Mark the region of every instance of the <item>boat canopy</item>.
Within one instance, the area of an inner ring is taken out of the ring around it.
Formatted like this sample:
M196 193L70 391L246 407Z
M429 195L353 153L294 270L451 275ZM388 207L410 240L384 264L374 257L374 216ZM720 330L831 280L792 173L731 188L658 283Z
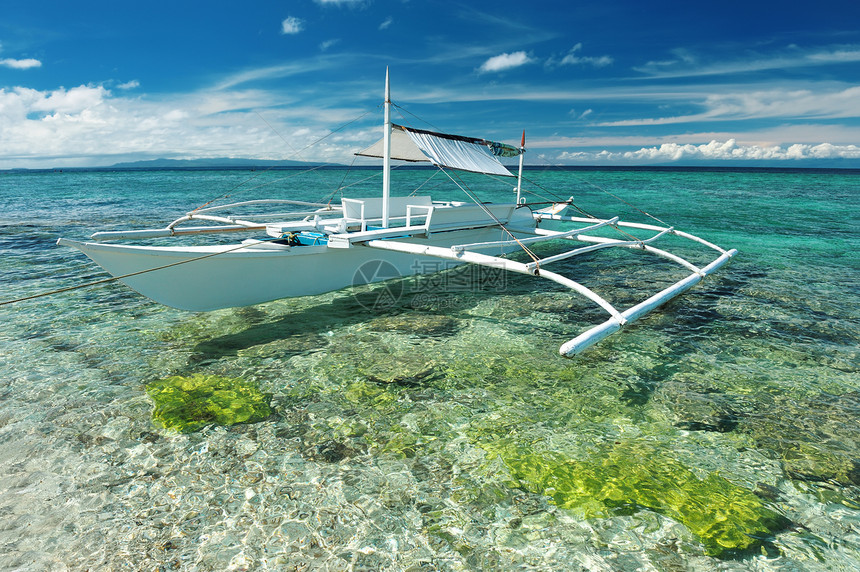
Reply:
M521 154L521 150L509 145L482 139L409 128L392 123L391 144L391 158L413 162L430 162L438 166L467 171L511 177L515 176L499 162L499 157L513 157ZM373 145L356 153L355 155L380 158L384 157L383 150L383 139Z

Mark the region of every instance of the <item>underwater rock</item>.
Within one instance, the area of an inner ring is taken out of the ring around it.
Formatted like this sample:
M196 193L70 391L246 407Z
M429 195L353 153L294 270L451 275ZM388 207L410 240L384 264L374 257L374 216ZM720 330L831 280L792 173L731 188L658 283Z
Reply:
M318 334L313 333L302 335L294 335L258 345L251 346L237 351L237 355L244 357L267 358L277 358L288 357L293 355L309 353L323 349L329 344L330 339Z
M736 429L742 417L742 408L737 399L717 389L694 384L666 381L661 384L652 396L653 405L668 409L676 427L692 431L706 431L726 433Z
M860 485L860 457L857 453L860 442L860 425L845 420L856 419L860 411L860 396L856 392L840 395L818 394L806 399L799 400L787 395L759 395L756 416L742 423L738 429L751 437L758 448L770 451L781 461L783 469L790 478L803 481L834 482L847 486Z
M156 423L167 429L173 429L183 433L193 432L209 424L230 425L259 422L273 414L270 405L272 394L264 393L254 384L241 379L201 374L197 373L187 377L173 376L146 384L146 391L155 404L153 419Z
M386 359L379 359L363 363L357 367L357 372L373 383L390 384L410 387L419 385L438 375L436 363L420 358L414 358L407 356L388 355Z
M306 453L309 458L320 460L331 463L336 463L344 459L353 457L363 452L363 450L353 447L346 443L335 440L328 440L324 442L310 447Z
M245 307L234 308L233 312L245 322L252 324L264 323L270 316L258 306L243 306Z
M512 320L533 314L533 309L527 304L522 303L520 297L512 295L500 295L494 297L491 305L483 309L489 317L503 321Z
M633 513L646 508L682 523L701 540L708 555L724 557L754 549L775 532L788 526L790 521L766 506L765 502L751 491L736 485L714 473L701 480L674 459L659 456L635 446L622 446L586 461L573 460L555 452L524 451L513 444L489 448L491 456L498 456L510 471L513 486L551 497L553 503L561 508L575 510L587 518Z
M433 365L425 368L411 372L402 372L397 370L382 372L378 376L375 372L367 374L367 378L372 382L405 386L416 386L433 376L434 370Z
M280 357L284 355L293 355L323 348L328 344L328 340L319 334L309 333L280 332L274 327L268 329L264 326L257 326L236 334L225 335L201 341L194 348L194 352L201 359L238 355L254 357Z
M446 335L452 335L460 329L459 320L445 315L423 313L419 312L409 312L400 314L378 317L370 322L370 330L380 332L393 331L414 334L419 336L434 337Z
M782 493L779 488L764 483L758 482L753 492L763 500L775 502L783 500Z
M329 393L333 387L338 387L337 391L360 380L370 384L389 385L401 388L410 388L423 387L438 380L442 374L439 365L435 360L435 356L431 357L419 351L410 343L404 346L381 344L378 336L370 334L344 336L328 348L325 359L316 360L312 366L314 379L323 379L326 383L315 387L314 392L324 391ZM311 398L312 394L306 394L303 399Z
M860 467L857 462L843 454L837 453L829 450L824 446L800 442L780 450L783 468L788 476L796 480L815 481L833 481L847 486L860 484Z
M558 315L565 317L576 309L580 308L584 305L581 299L569 293L565 292L563 293L540 293L527 296L524 301L524 305L534 311Z

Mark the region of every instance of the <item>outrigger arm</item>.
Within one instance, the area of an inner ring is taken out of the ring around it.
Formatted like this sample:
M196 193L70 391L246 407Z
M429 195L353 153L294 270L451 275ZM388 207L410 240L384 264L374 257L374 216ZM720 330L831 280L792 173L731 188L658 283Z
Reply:
M355 241L354 245L423 256L427 256L490 267L547 279L569 288L600 306L611 316L606 321L589 329L559 347L559 353L565 357L571 358L680 295L723 266L738 252L734 249L728 251L692 235L668 228L636 223L619 222L617 218L599 220L535 213L535 219L546 218L570 222L592 222L591 226L574 230L559 232L536 228L531 231L536 237L442 247L383 238L364 241ZM690 275L627 310L620 311L605 299L587 287L562 275L546 270L543 265L607 247L623 247L643 250L674 262L691 271ZM529 243L556 239L571 240L591 243L592 244L528 263L523 263L500 257L483 254L476 250L509 245L514 242ZM681 257L663 250L655 248L649 244L667 234L671 234L695 241L720 252L720 256L703 268L699 268ZM642 240L620 240L588 235L584 233L607 225L629 227L656 231L655 236Z
M598 304L617 320L624 322L623 316L603 298L588 288L574 281L555 273L544 270L537 273L526 264L508 259L465 250L455 250L450 248L422 245L389 240L373 240L363 243L368 247L425 256L429 256L495 268L527 275L539 276L568 287Z
M690 289L708 275L716 271L726 263L736 254L737 250L733 249L722 254L718 258L702 269L623 312L620 320L614 315L603 323L592 328L563 344L559 349L559 353L565 357L572 358L612 334L618 331L626 324L635 321Z

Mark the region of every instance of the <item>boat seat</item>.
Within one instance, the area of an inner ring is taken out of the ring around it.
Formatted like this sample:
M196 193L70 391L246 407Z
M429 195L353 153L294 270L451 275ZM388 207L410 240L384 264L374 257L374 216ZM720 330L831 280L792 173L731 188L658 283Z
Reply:
M474 205L440 206L434 209L429 227L432 232L452 228L494 225L500 222L507 224L510 220L516 208L515 204L483 205ZM530 221L532 213L528 210L527 216ZM491 215L486 211L490 211Z
M381 218L383 201L381 197L356 199L344 198L340 201L343 208L344 218L349 220L364 221ZM410 196L406 197L389 197L389 217L406 217L408 206L421 206L428 207L432 205L432 200L430 196Z

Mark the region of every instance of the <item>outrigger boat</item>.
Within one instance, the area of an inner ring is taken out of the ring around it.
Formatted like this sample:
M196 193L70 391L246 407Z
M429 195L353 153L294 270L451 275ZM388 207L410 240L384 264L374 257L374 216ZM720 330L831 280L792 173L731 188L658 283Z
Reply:
M386 71L383 140L356 154L383 158L382 197L342 198L339 205L272 199L256 200L197 209L159 229L95 232L87 243L60 237L58 244L77 248L127 286L156 302L182 310L203 311L257 304L278 299L319 294L355 285L356 274L365 264L383 261L393 270L366 276L368 282L438 270L439 266L427 262L441 260L492 267L553 281L594 302L606 312L609 318L560 346L560 355L570 358L676 297L728 262L738 251L725 249L673 227L620 221L618 217L600 219L565 215L566 201L535 210L521 197L524 138L519 148L496 142L417 129L391 123L390 83ZM554 263L605 248L635 249L673 261L689 271L690 275L626 310L619 310L588 287L548 269ZM430 162L441 169L461 170L515 178L498 157L520 157L515 202L490 204L479 202L435 201L429 196L391 196L390 172L392 159ZM124 245L117 241L253 231L267 236L229 244L182 246ZM651 245L668 234L684 238L713 250L719 255L702 268L681 257ZM281 209L286 205L295 211L246 218L224 213L240 207L269 207ZM548 242L567 245L562 251L541 258L529 247ZM505 256L520 249L528 253L532 261L523 263ZM652 233L647 239L637 239L621 229L635 229ZM560 230L541 228L545 220L568 226ZM621 232L620 239L601 236L608 228ZM203 226L183 226L183 222L205 222Z

